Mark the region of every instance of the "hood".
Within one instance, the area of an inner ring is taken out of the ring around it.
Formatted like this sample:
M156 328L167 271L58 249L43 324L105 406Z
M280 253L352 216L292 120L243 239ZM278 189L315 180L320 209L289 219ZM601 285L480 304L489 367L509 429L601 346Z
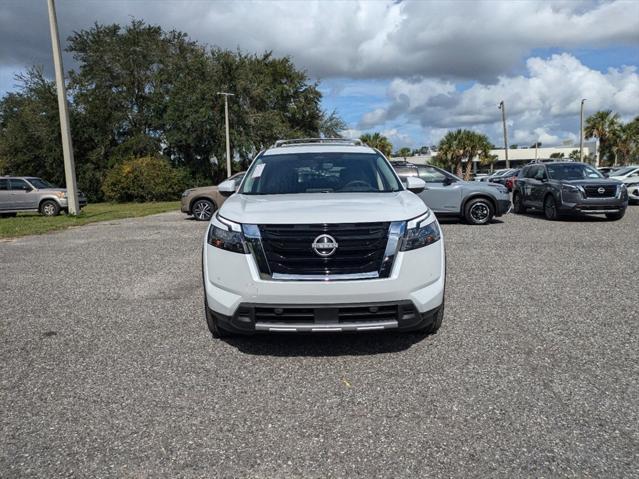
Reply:
M311 193L276 195L250 195L234 194L225 202L220 210L222 216L236 222L250 224L300 224L382 222L406 220L422 215L427 209L421 199L409 191L387 193L339 193L335 194L319 193Z
M600 178L596 179L592 178L593 179L586 179L564 180L559 180L560 182L569 184L574 185L585 185L583 186L592 185L604 185L609 184L618 185L622 183L616 179L608 178Z
M192 193L207 193L219 190L217 186L203 186L201 187L189 188L188 191Z

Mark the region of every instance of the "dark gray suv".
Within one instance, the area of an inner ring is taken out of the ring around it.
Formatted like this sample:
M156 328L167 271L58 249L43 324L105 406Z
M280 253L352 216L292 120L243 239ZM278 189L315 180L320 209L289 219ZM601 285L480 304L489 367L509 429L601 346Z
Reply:
M562 214L604 214L608 219L617 220L624 216L628 203L628 195L626 187L621 181L606 178L593 167L583 162L560 162L540 163L530 164L521 169L513 189L513 208L515 213L524 213L529 208L543 210L545 217L550 220L558 219Z

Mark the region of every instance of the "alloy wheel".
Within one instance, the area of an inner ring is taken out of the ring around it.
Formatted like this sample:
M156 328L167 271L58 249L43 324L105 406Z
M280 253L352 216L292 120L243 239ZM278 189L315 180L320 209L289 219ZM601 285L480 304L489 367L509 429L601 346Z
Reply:
M193 216L198 220L202 221L206 221L210 219L213 212L213 208L211 203L202 199L201 201L197 201L193 207Z

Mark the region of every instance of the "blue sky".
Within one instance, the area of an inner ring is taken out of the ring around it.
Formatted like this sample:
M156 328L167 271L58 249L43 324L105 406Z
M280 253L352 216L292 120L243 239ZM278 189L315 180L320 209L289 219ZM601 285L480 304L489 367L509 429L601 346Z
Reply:
M579 100L587 97L586 112L612 108L626 120L639 115L639 1L632 0L466 1L351 1L317 2L282 1L258 2L153 0L56 0L62 39L76 30L90 27L94 22L123 24L135 17L171 29L183 30L200 43L251 52L273 51L274 55L287 55L314 80L320 80L325 110L336 110L348 124L347 135L357 136L363 132L380 131L388 135L396 147L436 143L449 129L468 128L485 133L498 145L502 140L498 102L506 101L511 143L543 142L549 145L576 140ZM51 75L51 53L46 11L41 2L5 0L0 15L0 94L14 88L14 74L38 63ZM72 59L65 54L66 67L73 67Z

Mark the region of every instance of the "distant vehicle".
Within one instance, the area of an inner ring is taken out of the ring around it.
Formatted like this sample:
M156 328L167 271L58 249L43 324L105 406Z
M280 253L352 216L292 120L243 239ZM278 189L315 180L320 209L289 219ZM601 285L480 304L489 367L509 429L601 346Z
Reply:
M596 169L605 176L609 176L613 174L615 171L621 169L618 167L600 167Z
M181 212L191 215L198 221L209 221L216 210L218 210L227 198L220 193L217 186L208 186L185 190L182 194L181 201ZM239 185L244 176L245 172L239 172L229 178L232 179Z
M609 220L618 220L624 216L628 203L628 196L626 186L618 180L606 178L592 166L578 162L553 162L549 163L536 163L525 166L517 177L513 194L514 213L524 213L529 208L539 209L543 211L546 218L554 221L564 214L604 214Z
M463 218L470 224L476 225L489 223L496 216L501 216L509 211L511 206L510 198L507 189L502 185L465 181L442 169L428 165L417 165L405 162L391 162L401 180L405 183L408 177L418 177L426 182L426 188L418 195L428 207L440 216L449 215Z
M500 169L496 170L491 174L487 176L480 179L481 182L494 182L494 180L506 175L509 175L507 174L513 170L511 168L507 168L505 169Z
M634 203L639 203L639 165L632 165L615 170L609 177L623 182L626 186L628 190L629 202Z
M516 170L518 171L514 175L507 178L506 177L506 181L504 181L504 185L508 191L512 191L515 186L515 181L517 181L517 176L519 176L519 172L522 170Z
M56 216L62 211L68 211L67 189L56 186L38 177L20 176L5 176L0 178L0 217L16 216L17 212L39 212L44 216ZM79 204L81 208L87 205L87 200L83 192L78 192Z
M490 180L490 183L495 183L503 185L510 191L512 190L512 186L513 180L518 174L520 170L518 169L513 169L508 172L504 174ZM507 185L510 184L510 187Z
M474 175L473 180L473 181L480 182L485 178L486 178L492 175L489 174L482 174L482 173Z

